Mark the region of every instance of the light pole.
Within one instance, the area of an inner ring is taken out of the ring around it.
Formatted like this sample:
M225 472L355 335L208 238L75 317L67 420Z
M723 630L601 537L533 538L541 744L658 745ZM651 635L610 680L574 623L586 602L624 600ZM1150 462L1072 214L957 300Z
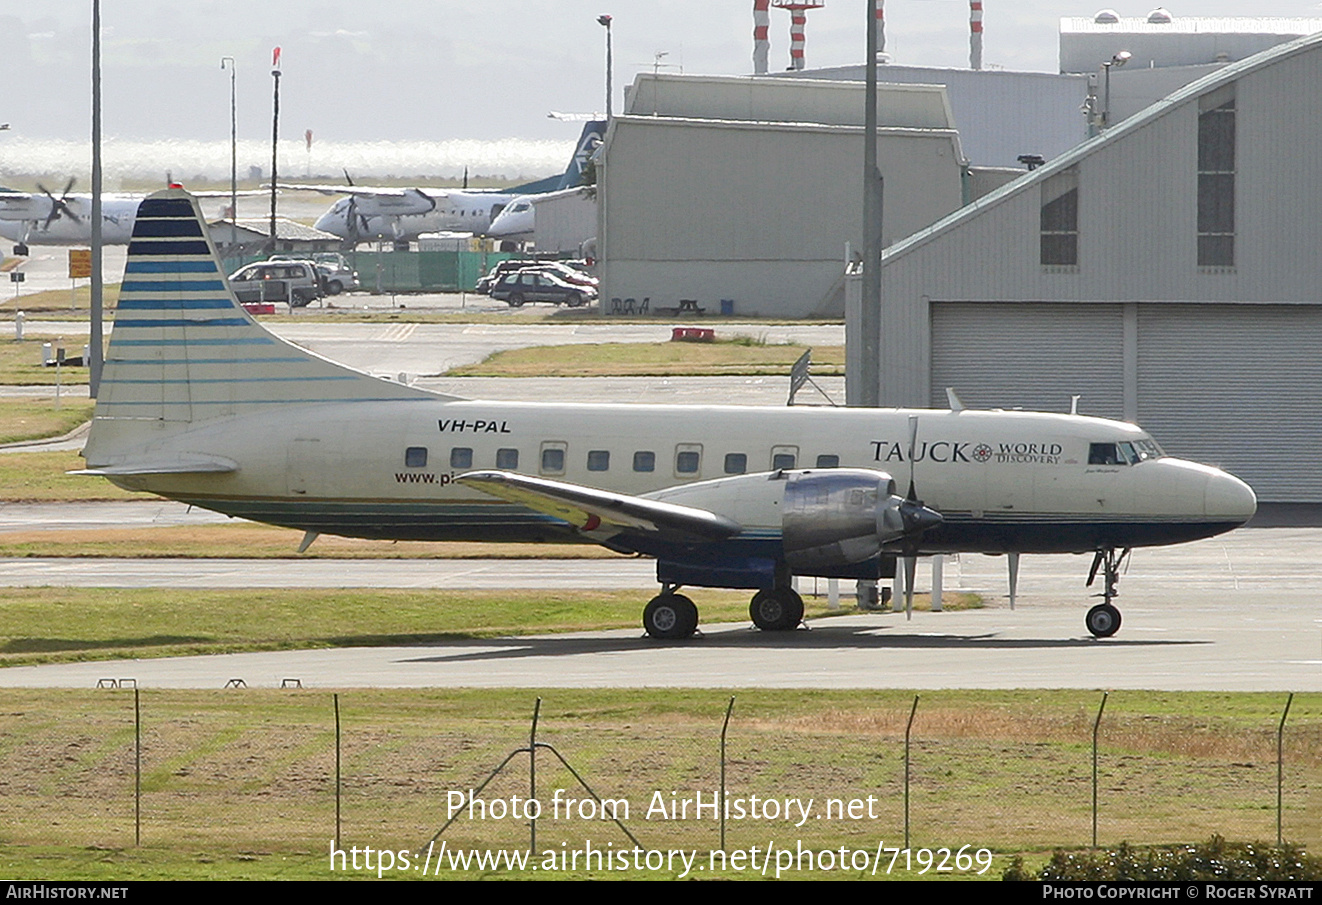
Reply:
M103 279L102 190L101 53L100 41L101 21L99 0L92 0L92 112L91 133L92 152L91 191L91 286L89 336L89 392L92 399L97 398L103 369Z
M277 46L273 52L272 72L273 84L272 164L271 171L270 206L270 228L269 251L273 252L278 250L276 233L277 229L277 195L278 159L279 90L281 73L280 66L281 47Z
M599 16L597 20L606 30L606 103L605 110L608 121L612 112L612 47L611 34L612 16L604 14Z
M236 69L234 57L226 56L221 59L221 70L228 68L231 74L231 206L230 211L231 229L230 254L237 243L236 239L237 197L237 138L235 81Z
M1104 83L1104 100L1102 116L1102 130L1108 129L1110 125L1110 76L1112 67L1122 66L1131 59L1132 55L1129 51L1121 51L1113 55L1110 60L1102 64L1105 76Z

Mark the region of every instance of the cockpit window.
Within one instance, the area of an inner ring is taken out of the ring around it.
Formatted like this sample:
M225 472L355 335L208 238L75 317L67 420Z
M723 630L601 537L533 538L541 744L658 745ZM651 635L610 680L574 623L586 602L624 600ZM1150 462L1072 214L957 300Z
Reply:
M1090 447L1088 465L1117 465L1122 464L1115 443L1091 443Z
M1151 438L1131 441L1122 441L1115 443L1090 443L1088 465L1135 465L1142 461L1158 458L1166 454Z

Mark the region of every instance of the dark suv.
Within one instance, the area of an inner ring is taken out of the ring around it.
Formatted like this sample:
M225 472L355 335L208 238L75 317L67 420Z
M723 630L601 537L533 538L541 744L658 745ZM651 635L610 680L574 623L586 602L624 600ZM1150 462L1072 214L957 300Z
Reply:
M490 293L492 298L505 301L512 307L519 307L528 302L548 302L576 307L584 305L592 295L583 287L571 285L548 273L525 270L504 275L494 285Z

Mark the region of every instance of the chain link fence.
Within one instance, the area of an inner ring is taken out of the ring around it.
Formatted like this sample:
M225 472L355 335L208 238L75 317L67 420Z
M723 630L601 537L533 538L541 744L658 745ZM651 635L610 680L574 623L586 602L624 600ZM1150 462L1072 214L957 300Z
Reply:
M124 848L135 843L190 852L284 852L325 858L330 847L418 852L428 847L570 851L584 847L714 850L762 847L957 849L964 845L1004 852L1086 847L1094 842L1152 844L1227 839L1274 841L1280 825L1284 840L1316 847L1322 838L1322 695L1296 697L1282 728L1286 696L1207 696L1203 715L1184 715L1160 693L1113 692L1103 712L1101 695L981 692L967 704L956 694L744 692L731 698L712 691L556 692L535 703L530 694L505 691L173 691L116 688L91 691L7 691L0 718L0 795L7 816L0 834L4 844Z

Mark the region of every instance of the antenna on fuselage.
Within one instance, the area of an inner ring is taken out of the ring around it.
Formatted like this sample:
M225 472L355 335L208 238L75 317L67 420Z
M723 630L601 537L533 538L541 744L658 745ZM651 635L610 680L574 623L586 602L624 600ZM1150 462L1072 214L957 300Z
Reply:
M1070 415L1078 415L1078 404L1082 394L1072 394L1071 398Z

